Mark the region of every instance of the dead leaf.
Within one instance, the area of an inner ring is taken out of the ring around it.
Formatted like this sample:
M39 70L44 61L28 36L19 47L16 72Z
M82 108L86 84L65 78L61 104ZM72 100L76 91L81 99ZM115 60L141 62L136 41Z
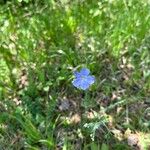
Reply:
M73 115L70 120L70 123L75 124L77 124L81 122L81 116L77 113Z
M139 139L137 134L130 134L127 139L128 145L132 147L138 146Z
M62 101L61 99L59 106L58 107L60 111L64 111L69 110L70 105L69 100L65 99L63 99Z

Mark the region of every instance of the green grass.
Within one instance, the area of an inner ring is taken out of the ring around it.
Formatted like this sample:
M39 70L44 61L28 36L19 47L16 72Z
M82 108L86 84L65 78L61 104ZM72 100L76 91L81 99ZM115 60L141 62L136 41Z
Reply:
M17 150L22 149L37 150L46 149L54 150L58 146L65 150L85 149L100 150L115 149L131 149L127 144L127 138L125 134L128 129L133 133L141 135L139 140L149 136L150 127L148 109L149 111L150 73L150 0L106 0L96 1L84 0L80 1L76 0L73 1L65 0L56 1L52 0L22 0L22 3L17 0L14 0L0 3L0 103L0 149L5 150ZM73 71L82 67L86 67L90 69L92 73L96 78L96 83L88 90L86 99L84 99L85 93L74 88L71 82L73 78ZM69 108L62 112L60 109L66 99L69 101ZM71 117L75 114L79 114L80 118L77 124ZM149 147L147 140L141 142L141 147ZM113 133L114 129L118 130L120 138ZM88 114L93 114L92 118L88 118Z

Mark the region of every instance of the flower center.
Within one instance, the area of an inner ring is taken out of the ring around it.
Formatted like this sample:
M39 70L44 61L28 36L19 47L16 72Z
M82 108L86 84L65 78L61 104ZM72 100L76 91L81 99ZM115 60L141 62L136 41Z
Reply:
M83 81L86 77L85 76L81 76L81 78Z

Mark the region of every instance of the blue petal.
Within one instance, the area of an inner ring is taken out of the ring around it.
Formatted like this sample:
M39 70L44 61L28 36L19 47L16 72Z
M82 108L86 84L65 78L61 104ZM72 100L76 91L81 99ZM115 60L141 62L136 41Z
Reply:
M72 83L74 86L80 89L84 90L88 89L90 84L88 83L86 79L78 78L77 78L73 80Z
M82 68L80 72L80 74L85 76L89 75L90 72L89 69L85 68Z
M95 81L95 77L93 76L87 76L86 79L87 81L90 85L94 83Z
M85 90L89 88L89 84L90 83L86 82L86 80L82 80L81 82L80 80L80 87L79 85L80 89Z
M80 80L76 79L75 78L72 82L73 85L78 88L80 87Z
M82 75L79 74L81 73L76 71L75 70L74 75L77 79L78 78Z
M74 72L74 74L75 78L72 82L73 85L78 88L84 90L88 89L90 85L94 83L95 81L95 77L90 75L89 76L90 72L87 68L83 68L79 71L81 72L76 72L78 71Z

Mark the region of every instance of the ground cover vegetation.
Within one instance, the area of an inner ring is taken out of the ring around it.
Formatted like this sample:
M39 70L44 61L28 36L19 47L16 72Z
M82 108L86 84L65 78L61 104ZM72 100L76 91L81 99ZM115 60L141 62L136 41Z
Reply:
M0 150L86 150L146 150L150 149L150 0L1 0L0 3ZM86 73L84 79L77 76L76 72L84 74L83 69L87 68L90 73ZM86 79L86 85L79 83L78 78L82 81Z

